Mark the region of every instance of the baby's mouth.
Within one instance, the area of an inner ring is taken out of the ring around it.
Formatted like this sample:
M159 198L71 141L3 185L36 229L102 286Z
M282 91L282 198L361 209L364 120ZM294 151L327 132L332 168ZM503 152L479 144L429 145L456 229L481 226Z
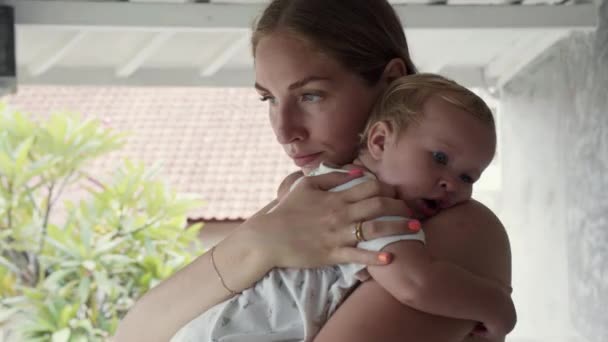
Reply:
M434 215L438 213L439 209L439 205L437 201L436 200L428 199L422 199L423 204L421 208L422 214L427 217L433 216Z

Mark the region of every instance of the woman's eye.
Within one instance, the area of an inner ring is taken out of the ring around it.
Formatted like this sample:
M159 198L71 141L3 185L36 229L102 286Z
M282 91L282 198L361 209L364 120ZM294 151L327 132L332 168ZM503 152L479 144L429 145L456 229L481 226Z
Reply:
M464 174L460 176L460 177L462 181L468 184L473 184L475 181L471 176Z
M318 102L322 99L321 95L315 94L304 94L301 96L301 100L305 102Z
M275 101L275 100L273 96L267 95L263 95L260 97L260 101L265 102L267 101L274 105Z
M438 152L433 152L433 159L438 163L442 165L447 165L448 163L448 156L444 152L436 151Z

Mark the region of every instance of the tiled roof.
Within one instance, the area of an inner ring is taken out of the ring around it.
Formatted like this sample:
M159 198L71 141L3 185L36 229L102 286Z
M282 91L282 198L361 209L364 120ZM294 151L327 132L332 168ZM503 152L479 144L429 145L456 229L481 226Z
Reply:
M125 157L151 165L159 161L163 162L162 177L178 191L200 195L206 204L191 214L191 219L220 220L232 220L246 218L273 199L278 185L285 176L296 169L276 142L268 121L266 105L260 102L257 95L252 89L242 88L154 88L22 86L17 94L8 98L8 104L23 111L44 116L56 111L67 111L80 113L87 117L98 117L113 129L130 133L126 146L121 150L100 159L93 169L99 173L108 172L120 164Z

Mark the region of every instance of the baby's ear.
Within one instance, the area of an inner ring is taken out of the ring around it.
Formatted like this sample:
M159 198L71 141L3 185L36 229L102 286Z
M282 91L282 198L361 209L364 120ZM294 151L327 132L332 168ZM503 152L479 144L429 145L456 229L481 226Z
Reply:
M380 160L384 153L386 145L390 141L391 128L389 123L385 121L379 121L372 125L369 131L367 139L367 148L370 155L376 160Z

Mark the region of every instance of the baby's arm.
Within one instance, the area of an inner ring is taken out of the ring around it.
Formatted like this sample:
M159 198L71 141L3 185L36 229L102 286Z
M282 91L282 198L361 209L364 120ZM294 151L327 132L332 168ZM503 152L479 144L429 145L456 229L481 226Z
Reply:
M484 323L491 337L504 336L513 329L516 319L514 306L507 289L496 283L485 278L479 277L456 265L438 260L431 257L422 241L398 241L382 249L393 253L394 259L390 265L368 267L369 272L376 281L402 303L418 310L437 315L455 318L467 319Z

